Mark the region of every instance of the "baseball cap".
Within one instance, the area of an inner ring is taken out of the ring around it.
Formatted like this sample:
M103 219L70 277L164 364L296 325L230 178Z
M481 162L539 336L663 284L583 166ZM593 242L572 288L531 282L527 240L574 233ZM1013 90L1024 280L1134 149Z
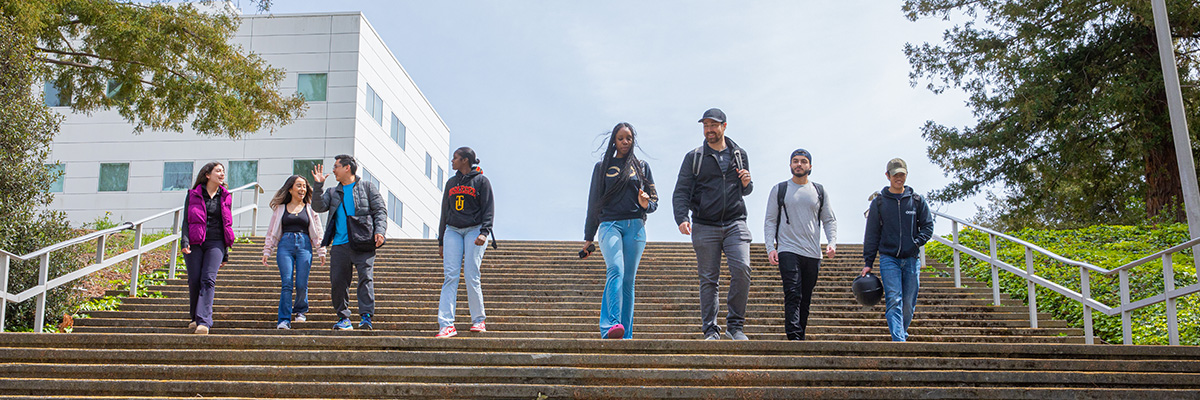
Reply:
M704 112L702 118L697 122L703 122L704 119L711 119L718 122L722 123L726 123L726 116L724 112L718 108L710 108Z
M805 149L800 148L792 152L790 158L789 156L789 160L799 155L807 157L811 164L812 161L812 157L810 152Z
M887 163L887 174L891 176L897 173L903 173L907 174L907 169L906 162L899 158L894 158Z

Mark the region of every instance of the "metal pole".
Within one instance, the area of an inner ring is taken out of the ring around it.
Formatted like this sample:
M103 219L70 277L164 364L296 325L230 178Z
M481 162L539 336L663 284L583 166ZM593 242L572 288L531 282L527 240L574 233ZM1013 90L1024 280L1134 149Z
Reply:
M0 256L2 257L2 261L0 261L0 293L4 293L7 297L9 271L10 257L6 254ZM7 298L3 299L0 299L0 332L4 332L6 312L8 303Z
M41 293L37 296L34 326L35 332L40 333L44 332L44 323L47 292L45 286L48 279L48 274L50 253L48 252L41 256L40 262L38 284L41 288Z
M997 248L996 239L994 234L989 234L990 254L991 258L990 262L993 294L994 300L994 305L999 306L1001 305L1000 291L1000 286L997 263Z
M130 297L136 297L139 278L141 253L143 225L140 224L135 227L134 250L139 252L134 257L131 269L130 282Z
M1030 279L1027 279L1027 288L1028 292L1027 296L1031 328L1038 328L1038 315L1036 296L1036 284ZM1027 247L1025 248L1026 268L1030 278L1031 278L1035 275L1034 258L1031 248Z
M177 262L178 254L181 243L181 238L177 238L173 243L170 252L169 259L169 275L170 279L176 279ZM172 227L172 234L180 234L181 219L182 211L176 211L174 214L174 221Z
M955 288L962 288L961 278L960 259L960 253L958 249L959 243L959 236L958 221L952 221L952 226L953 248L954 278Z
M1174 144L1176 153L1190 236L1194 238L1200 237L1200 193L1192 151L1176 61L1165 0L1151 0L1161 65L1163 73ZM1200 276L1200 257L1193 257L1199 278ZM1193 254L1200 254L1200 245L1193 248Z
M97 238L96 250L95 263L98 264L102 263L104 261L106 249L106 239L107 235L103 235Z
M257 236L257 225L258 219L260 194L261 190L259 186L255 186L251 188L253 193L254 203L254 207L252 211L252 225L251 236Z
M1172 260L1172 255L1168 253L1163 255L1162 260L1163 267L1164 289L1167 320L1169 344L1174 346L1179 345L1179 338L1178 323L1176 309L1176 302L1174 298L1170 297L1170 293L1175 290L1173 265Z
M1122 308L1121 318L1122 322L1123 342L1128 345L1133 344L1132 337L1131 317L1132 313L1131 311L1124 309L1130 302L1129 274L1127 270L1122 270L1119 272L1120 286L1120 292Z
M1087 300L1091 298L1090 281L1090 271L1084 267L1080 267L1082 299L1083 301L1083 316L1085 340L1085 344L1094 344L1094 335L1092 315L1092 307L1088 305Z

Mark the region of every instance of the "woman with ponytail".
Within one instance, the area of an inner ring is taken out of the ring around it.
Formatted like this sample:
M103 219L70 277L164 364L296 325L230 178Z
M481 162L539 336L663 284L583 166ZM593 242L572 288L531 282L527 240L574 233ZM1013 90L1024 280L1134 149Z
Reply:
M599 246L607 266L607 279L601 302L601 312L599 324L601 338L616 339L632 339L632 320L634 308L634 285L638 266L646 243L645 220L647 215L658 208L658 199L649 165L634 155L633 149L637 147L635 130L628 122L621 122L612 129L602 160L595 165L591 181L585 230L583 257L588 256L595 248L593 241L599 230Z
M466 277L468 302L472 321L471 332L486 332L485 314L480 279L480 266L488 237L492 231L494 202L490 183L477 165L480 161L470 147L461 147L454 151L451 165L458 172L447 181L442 199L441 216L438 232L439 255L443 258L444 279L440 299L438 320L440 328L435 338L448 338L457 335L454 321L460 270Z

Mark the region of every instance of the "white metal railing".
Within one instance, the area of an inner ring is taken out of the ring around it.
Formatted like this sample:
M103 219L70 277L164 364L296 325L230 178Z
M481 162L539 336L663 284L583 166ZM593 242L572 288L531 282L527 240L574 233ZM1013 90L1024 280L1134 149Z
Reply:
M933 239L950 247L953 251L953 268L955 287L961 287L960 253L964 253L991 265L992 290L995 305L1000 305L999 269L1003 269L1027 280L1028 304L1031 327L1036 328L1038 324L1036 297L1036 286L1040 285L1081 303L1083 307L1083 320L1086 344L1094 343L1092 310L1098 310L1109 316L1121 314L1124 344L1132 344L1131 316L1134 310L1160 303L1166 303L1166 308L1169 344L1179 345L1179 335L1176 306L1176 298L1200 291L1200 283L1175 289L1172 254L1200 245L1199 237L1110 270L1084 262L1069 259L1028 242L966 221L940 212L933 212L938 216L950 220L952 224L952 236L950 240L935 234ZM1164 293L1136 301L1130 301L1129 271L1133 268L1156 260L1161 259L1164 284ZM1037 275L1034 262L1035 252L1061 263L1078 267L1080 272L1081 292L1077 292ZM1118 274L1121 306L1111 307L1094 299L1091 292L1090 281L1093 273L1108 275ZM989 239L989 254L984 254L959 244L959 232L961 224L987 234ZM1023 246L1025 250L1025 269L1019 268L1003 261L997 257L997 238Z
M49 291L60 286L133 258L130 279L130 297L136 297L138 284L141 255L166 245L171 245L169 275L175 278L179 246L181 237L180 228L184 209L180 207L172 208L134 222L124 222L115 227L94 232L48 246L25 255L17 255L0 249L0 315L0 333L5 330L6 303L20 303L36 297L36 307L34 323L34 332L43 332L44 326L46 295ZM51 252L96 240L95 263L64 275L53 279L48 279ZM10 262L14 259L20 261L40 259L38 284L20 293L12 294L8 292ZM105 242L109 235L131 229L135 232L133 249L112 257L105 258ZM173 215L171 234L148 244L142 245L143 230L146 223L162 218L167 215ZM257 235L258 207L260 195L264 190L256 181L231 190L232 194L247 189L253 189L253 203L232 211L231 217L250 211L252 215L251 235Z

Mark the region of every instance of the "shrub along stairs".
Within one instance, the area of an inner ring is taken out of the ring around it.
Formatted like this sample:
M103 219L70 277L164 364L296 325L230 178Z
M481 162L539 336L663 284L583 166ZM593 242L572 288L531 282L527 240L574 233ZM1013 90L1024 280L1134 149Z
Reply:
M599 340L598 305L605 275L601 254L578 260L579 242L505 241L485 254L482 279L489 332L470 333L464 286L459 285L458 337L435 340L437 303L442 279L441 262L433 240L392 240L378 255L375 272L376 303L375 330L333 331L327 266L315 265L310 280L311 311L306 322L294 322L292 330L275 330L280 278L273 260L261 263L261 237L252 244L238 244L219 274L213 328L208 336L191 335L186 328L187 288L184 278L148 288L166 296L126 298L118 311L95 312L75 322L74 334L0 334L0 398L90 397L427 398L832 398L1194 398L1200 386L1200 349L1190 347L1082 345L1082 332L1042 314L1038 328L1030 328L1027 307L1006 297L1002 306L991 305L991 289L973 281L957 289L942 265L925 272L909 343L890 343L881 305L865 308L855 303L849 285L860 269L861 245L842 245L836 258L824 262L815 292L806 342L783 342L782 293L777 269L769 265L761 245L754 245L752 281L745 342L700 340L695 260L689 243L649 243L638 272L634 340Z

